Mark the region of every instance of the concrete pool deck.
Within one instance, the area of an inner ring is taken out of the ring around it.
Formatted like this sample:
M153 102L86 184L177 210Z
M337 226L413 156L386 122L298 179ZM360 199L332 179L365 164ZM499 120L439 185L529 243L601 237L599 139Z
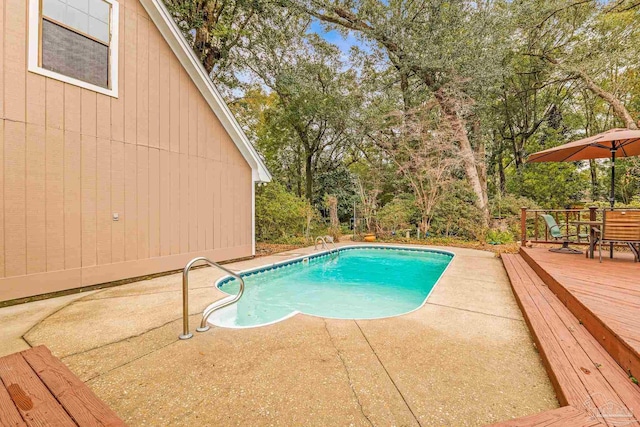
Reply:
M330 425L377 426L482 425L559 407L555 394L513 295L502 262L491 253L461 248L442 248L457 254L423 308L406 315L382 320L327 320L300 314L274 325L251 329L225 329L215 327L184 342L177 339L181 329L181 275L175 274L115 287L0 309L0 356L43 343L130 425ZM223 274L208 267L192 271L190 296L193 330L199 320L198 314L211 302L225 296L212 285ZM312 247L225 265L234 270L241 270L315 252Z

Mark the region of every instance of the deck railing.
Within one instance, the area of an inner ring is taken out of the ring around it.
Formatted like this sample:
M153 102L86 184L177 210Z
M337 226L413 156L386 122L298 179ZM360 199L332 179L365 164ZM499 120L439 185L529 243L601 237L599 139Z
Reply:
M580 238L578 235L582 233L589 234L589 225L576 225L575 221L596 221L602 218L602 209L595 207L590 207L585 209L533 209L521 208L521 241L523 245L527 242L536 243L556 243L559 241L552 238L550 234L549 229L541 214L548 214L552 215L563 232L568 231L569 234L573 235L571 239L572 244L583 245L589 245L589 238Z

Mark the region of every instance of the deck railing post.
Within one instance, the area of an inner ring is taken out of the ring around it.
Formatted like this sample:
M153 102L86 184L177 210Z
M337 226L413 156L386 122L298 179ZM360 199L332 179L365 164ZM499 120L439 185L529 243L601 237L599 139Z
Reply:
M521 245L526 247L527 235L526 219L527 213L527 208L522 206L521 211Z
M595 206L590 206L589 209L589 220L592 221L596 221L597 219L597 209L599 209Z

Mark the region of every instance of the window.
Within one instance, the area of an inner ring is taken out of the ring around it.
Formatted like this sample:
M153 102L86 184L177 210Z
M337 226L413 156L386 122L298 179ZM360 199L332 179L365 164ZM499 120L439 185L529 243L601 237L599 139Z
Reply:
M112 96L117 96L118 3L114 0L30 0L29 21L29 70L46 76Z

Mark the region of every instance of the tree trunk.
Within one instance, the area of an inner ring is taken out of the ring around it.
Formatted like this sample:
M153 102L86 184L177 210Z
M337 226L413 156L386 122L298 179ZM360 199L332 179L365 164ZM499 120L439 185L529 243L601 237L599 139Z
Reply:
M458 115L454 105L445 95L442 90L437 90L434 95L452 129L455 139L460 143L460 153L468 180L476 196L476 203L482 212L483 216L484 225L488 225L489 220L488 197L480 176L476 162L475 156L469 140L464 120Z
M511 143L511 149L514 159L515 167L518 172L521 168L523 164L522 152L519 148L519 145L517 141L517 137L515 136L510 137Z
M398 70L400 77L400 86L402 94L403 99L404 113L408 112L410 107L409 94L409 83L407 74L399 69Z
M221 53L216 46L212 45L209 41L209 34L206 28L204 26L197 29L195 35L194 45L193 47L196 53L199 57L204 67L208 74L211 74L215 65L221 58Z
M296 161L296 178L297 196L302 198L303 194L302 188L303 176L303 165L301 160L300 155L298 155Z
M477 140L478 144L477 152L474 156L476 167L479 177L485 204L488 209L488 201L487 178L487 171L485 159L486 159L486 151L484 142L480 136ZM480 135L480 132L477 132L476 135ZM476 159L482 159L479 161Z
M312 159L313 155L307 152L305 160L306 160L305 166L306 182L306 197L309 202L312 202L313 180L313 170Z

